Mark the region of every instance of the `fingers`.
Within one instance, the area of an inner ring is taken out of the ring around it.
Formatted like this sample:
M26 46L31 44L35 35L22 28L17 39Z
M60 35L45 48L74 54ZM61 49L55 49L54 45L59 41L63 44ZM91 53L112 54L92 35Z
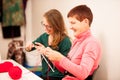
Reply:
M28 45L27 45L25 49L27 51L31 51L31 50L34 46L34 44L32 43Z
M64 57L60 52L50 49L52 48L47 47L46 50L45 55L49 60L54 61L59 61Z
M41 51L42 50L43 53L43 50L41 49L44 49L45 48L44 45L40 44L42 43L36 42L34 43L36 44L30 43L28 46L28 43L25 49L25 50L29 52L29 50L30 52L33 47L34 47L39 51Z
M41 50L45 49L45 47L44 46L40 44L41 45L36 44L38 45L35 45L35 48L40 51Z
M45 46L40 43L36 42L35 41L35 46L38 46L43 47Z
M40 54L44 54L45 53L45 49L44 45L40 44L42 43L35 42L35 47Z
M50 57L52 55L53 51L50 47L49 47L45 48L45 50L44 55L50 60L51 60Z
M44 53L45 52L45 48L44 47L36 46L36 48L40 53Z

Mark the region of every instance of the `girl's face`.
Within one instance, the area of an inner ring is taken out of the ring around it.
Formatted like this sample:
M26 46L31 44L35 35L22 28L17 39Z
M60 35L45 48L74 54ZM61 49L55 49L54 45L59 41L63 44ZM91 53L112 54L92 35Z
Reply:
M53 29L48 23L45 17L44 17L42 22L41 23L45 29L45 32L50 35L54 34L53 33Z
M76 36L77 38L80 34L89 29L88 23L88 19L85 19L82 21L81 22L74 17L70 17L68 18L70 25L70 29L73 30L75 38Z

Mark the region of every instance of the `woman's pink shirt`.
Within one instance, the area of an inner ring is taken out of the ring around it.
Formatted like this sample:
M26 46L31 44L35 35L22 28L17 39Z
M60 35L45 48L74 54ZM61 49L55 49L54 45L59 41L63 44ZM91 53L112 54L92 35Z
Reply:
M61 80L83 80L93 73L97 68L99 64L101 56L101 47L98 41L91 35L91 31L89 30L79 35L73 42L70 52L68 54L68 58L64 57L60 62L60 65L67 71L75 76L75 77L67 75Z

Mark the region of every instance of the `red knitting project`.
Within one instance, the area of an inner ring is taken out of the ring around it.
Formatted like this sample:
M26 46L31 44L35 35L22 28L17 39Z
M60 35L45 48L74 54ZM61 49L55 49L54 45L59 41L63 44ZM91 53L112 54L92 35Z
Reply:
M10 68L8 72L9 75L12 79L17 80L15 79L20 79L22 75L22 71L18 66L14 66Z
M0 63L0 73L4 72L8 72L11 67L13 67L13 64L11 62L7 61L3 63Z

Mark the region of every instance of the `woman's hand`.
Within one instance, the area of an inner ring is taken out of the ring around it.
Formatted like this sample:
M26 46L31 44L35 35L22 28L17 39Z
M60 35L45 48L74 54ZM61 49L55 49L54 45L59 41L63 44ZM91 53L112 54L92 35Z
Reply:
M34 46L34 44L32 43L31 43L27 44L27 46L25 48L25 50L29 52L30 50L31 52L31 50Z
M47 56L49 60L54 61L59 61L63 58L65 57L60 53L57 51L53 50L49 47L48 46L45 50L44 56L45 54L46 58Z
M57 51L53 50L49 47L45 48L44 45L40 44L42 43L37 43L36 41L35 46L35 47L38 51L39 52L42 54L44 54L49 60L54 61L60 61L64 56L60 53Z
M40 52L42 54L46 53L45 52L45 48L44 45L40 44L42 43L35 42L35 47L39 53Z

